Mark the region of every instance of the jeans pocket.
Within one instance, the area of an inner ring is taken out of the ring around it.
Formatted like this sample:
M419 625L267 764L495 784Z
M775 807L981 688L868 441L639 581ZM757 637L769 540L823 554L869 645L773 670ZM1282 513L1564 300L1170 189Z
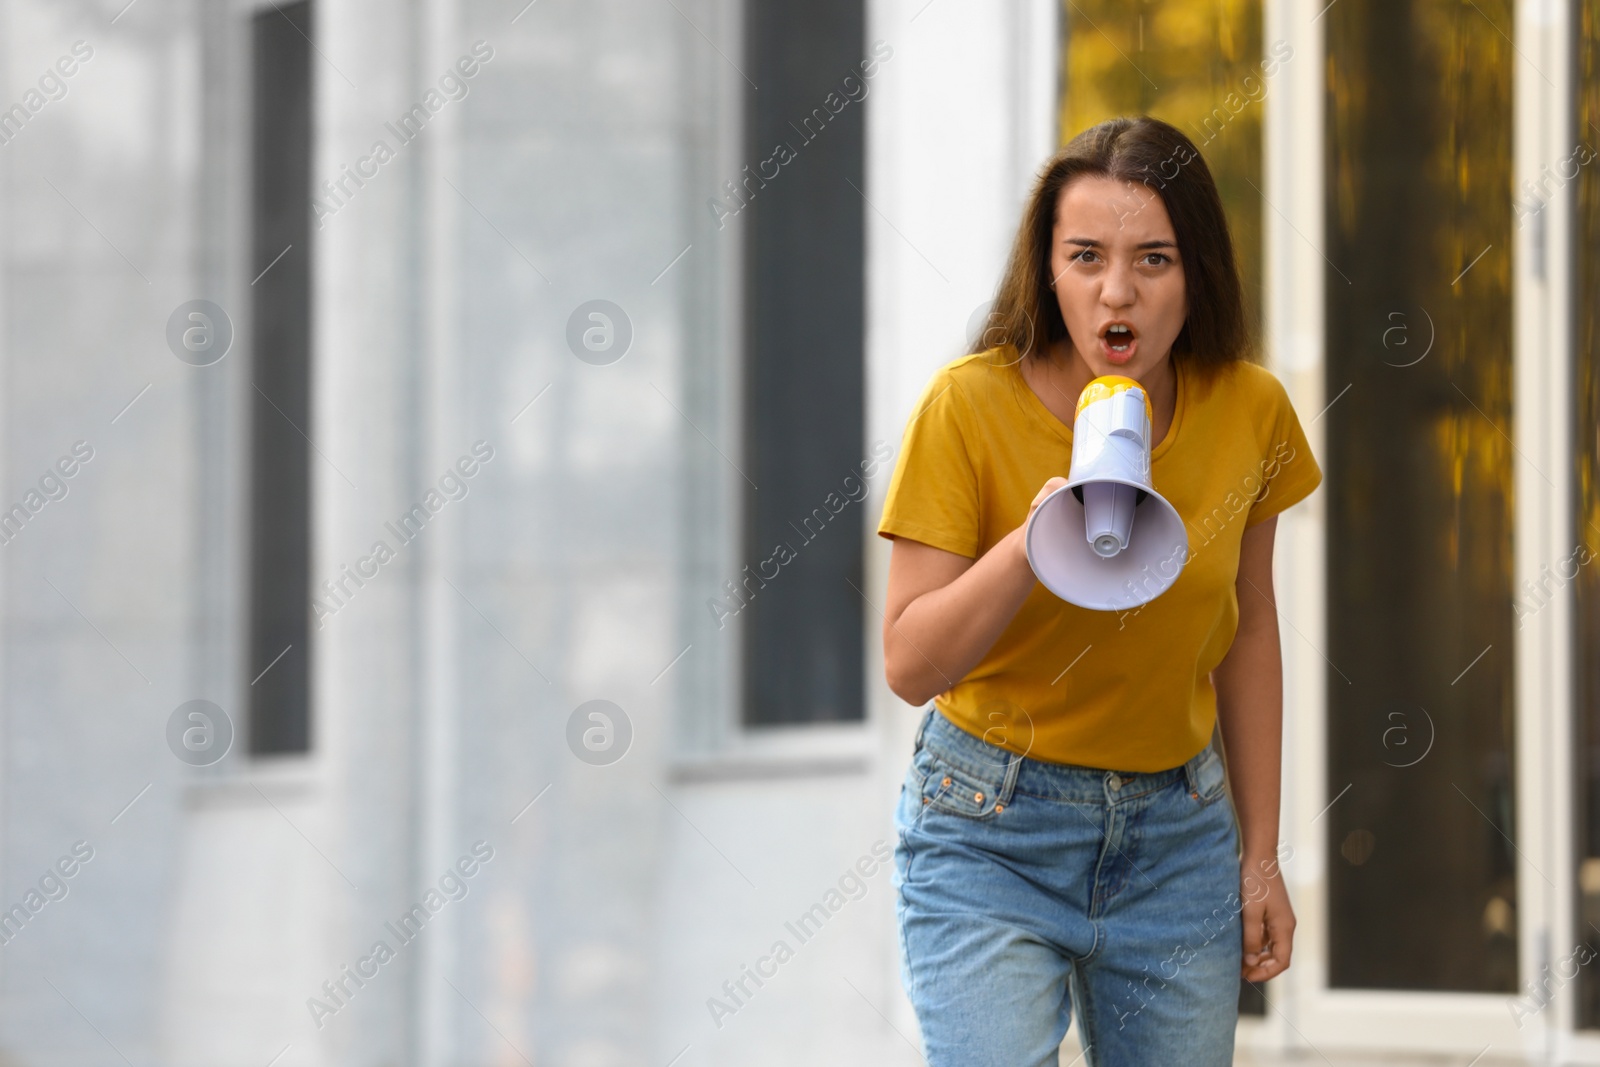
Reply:
M1004 808L999 797L1005 780L1002 773L992 778L969 771L934 755L930 760L928 772L922 783L922 803L927 808L976 820L991 819Z
M1201 807L1208 806L1223 797L1226 791L1226 780L1224 763L1214 744L1208 744L1197 757L1193 767L1194 788L1197 801Z

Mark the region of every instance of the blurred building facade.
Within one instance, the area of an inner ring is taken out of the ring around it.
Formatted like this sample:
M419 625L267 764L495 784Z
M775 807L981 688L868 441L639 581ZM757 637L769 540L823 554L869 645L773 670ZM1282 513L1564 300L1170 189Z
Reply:
M1220 4L832 0L800 10L728 1L5 0L0 6L0 385L1 520L0 1064L916 1064L916 1023L901 993L886 848L916 716L883 685L879 633L888 546L872 533L906 420L931 371L966 349L983 319L1036 167L1068 136L1108 115L1149 111L1189 130L1218 176L1242 251L1265 359L1286 382L1329 481L1279 524L1277 569L1285 664L1284 867L1301 923L1291 972L1242 998L1241 1058L1304 1049L1600 1063L1600 990L1584 957L1600 939L1594 723L1600 717L1597 450L1600 211L1596 3Z

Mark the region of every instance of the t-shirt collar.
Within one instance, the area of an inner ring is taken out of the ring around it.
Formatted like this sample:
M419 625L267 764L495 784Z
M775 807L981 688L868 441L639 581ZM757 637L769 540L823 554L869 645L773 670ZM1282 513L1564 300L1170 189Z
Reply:
M1020 394L1019 401L1035 422L1042 423L1045 428L1059 437L1070 447L1072 443L1072 427L1061 420L1046 406L1029 385L1020 368L1021 358L1005 364L1005 369L1012 377L1013 385ZM1159 458L1171 447L1179 432L1184 413L1187 390L1186 374L1181 362L1173 363L1176 384L1175 389L1176 397L1173 417L1165 435L1152 450L1152 462Z

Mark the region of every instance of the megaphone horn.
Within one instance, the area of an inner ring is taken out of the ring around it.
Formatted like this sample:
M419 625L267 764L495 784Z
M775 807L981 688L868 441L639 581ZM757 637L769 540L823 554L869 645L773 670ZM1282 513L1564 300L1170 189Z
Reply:
M1146 391L1137 381L1121 376L1103 376L1092 380L1080 395L1075 412L1072 458L1067 483L1037 505L1024 533L1027 558L1038 579L1055 595L1073 604L1096 610L1122 610L1148 603L1175 583L1189 554L1186 527L1175 508L1155 490L1151 478L1153 411Z

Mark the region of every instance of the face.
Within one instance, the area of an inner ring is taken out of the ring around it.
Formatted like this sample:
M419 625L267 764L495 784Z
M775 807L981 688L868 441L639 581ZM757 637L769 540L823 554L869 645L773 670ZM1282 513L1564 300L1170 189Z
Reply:
M1170 218L1160 197L1142 184L1084 175L1069 183L1059 197L1052 240L1051 267L1054 291L1071 339L1071 356L1087 366L1093 378L1114 373L1143 381L1152 370L1161 370L1187 315L1185 278ZM1126 326L1128 333L1110 331L1113 325Z

